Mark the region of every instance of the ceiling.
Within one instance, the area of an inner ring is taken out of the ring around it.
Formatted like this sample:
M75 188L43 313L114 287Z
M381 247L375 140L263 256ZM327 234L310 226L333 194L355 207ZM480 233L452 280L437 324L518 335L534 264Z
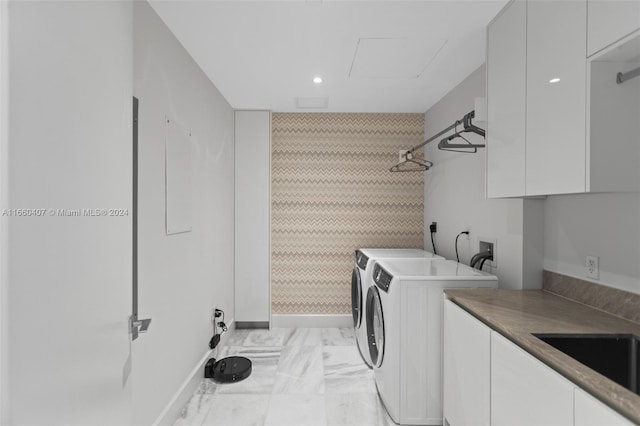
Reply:
M424 112L484 62L487 25L508 0L386 1L303 0L274 1L151 0L151 5L231 105L234 109L264 109L282 112ZM320 85L311 81L317 76L324 78Z

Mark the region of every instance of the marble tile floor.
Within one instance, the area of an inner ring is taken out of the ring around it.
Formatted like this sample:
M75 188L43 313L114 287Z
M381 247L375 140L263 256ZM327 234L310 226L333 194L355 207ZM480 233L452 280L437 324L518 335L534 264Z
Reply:
M243 426L392 426L394 422L388 416L377 395L373 373L363 362L356 346L353 328L298 328L294 329L277 328L269 330L233 330L216 358L234 355L244 356L252 360L252 375L239 383L218 384L208 379L204 379L181 413L174 425Z

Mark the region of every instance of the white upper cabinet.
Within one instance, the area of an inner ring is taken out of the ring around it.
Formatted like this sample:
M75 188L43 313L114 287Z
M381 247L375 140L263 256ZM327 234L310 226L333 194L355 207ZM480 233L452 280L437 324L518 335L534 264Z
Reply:
M528 1L527 6L527 35L526 168L526 195L537 195L585 192L586 124L586 1L557 1Z
M521 196L525 191L525 151L526 39L526 1L516 0L507 6L489 27L487 35L487 115L487 132L488 136L487 149L487 196L491 198Z
M621 84L616 83L616 73L633 73L640 65L640 0L618 1L568 0L512 0L489 25L487 33L487 197L492 198L594 192L640 191L640 145L638 139L640 126L640 77L631 78ZM598 51L587 58L587 42L589 38L589 49Z
M587 54L590 56L613 43L619 40L640 28L640 0L588 0L588 25Z
M487 28L487 97L488 109L487 132L487 194L489 198L511 197L586 192L586 41L587 9L586 0L512 0Z

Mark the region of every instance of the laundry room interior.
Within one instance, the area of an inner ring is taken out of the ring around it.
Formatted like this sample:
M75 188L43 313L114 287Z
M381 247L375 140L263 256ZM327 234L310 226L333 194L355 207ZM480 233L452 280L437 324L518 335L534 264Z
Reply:
M188 0L32 2L0 0L0 424L5 425L426 425L640 425L640 0L351 1L335 0L250 1Z

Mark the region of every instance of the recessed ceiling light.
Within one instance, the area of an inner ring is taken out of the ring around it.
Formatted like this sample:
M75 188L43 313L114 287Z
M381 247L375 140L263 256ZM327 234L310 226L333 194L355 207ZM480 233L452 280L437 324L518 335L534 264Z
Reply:
M313 78L313 82L316 84L319 84L323 82L323 79L321 77L317 76Z
M549 80L549 83L556 83L560 81L560 78L556 78L558 77L554 78L553 78Z

